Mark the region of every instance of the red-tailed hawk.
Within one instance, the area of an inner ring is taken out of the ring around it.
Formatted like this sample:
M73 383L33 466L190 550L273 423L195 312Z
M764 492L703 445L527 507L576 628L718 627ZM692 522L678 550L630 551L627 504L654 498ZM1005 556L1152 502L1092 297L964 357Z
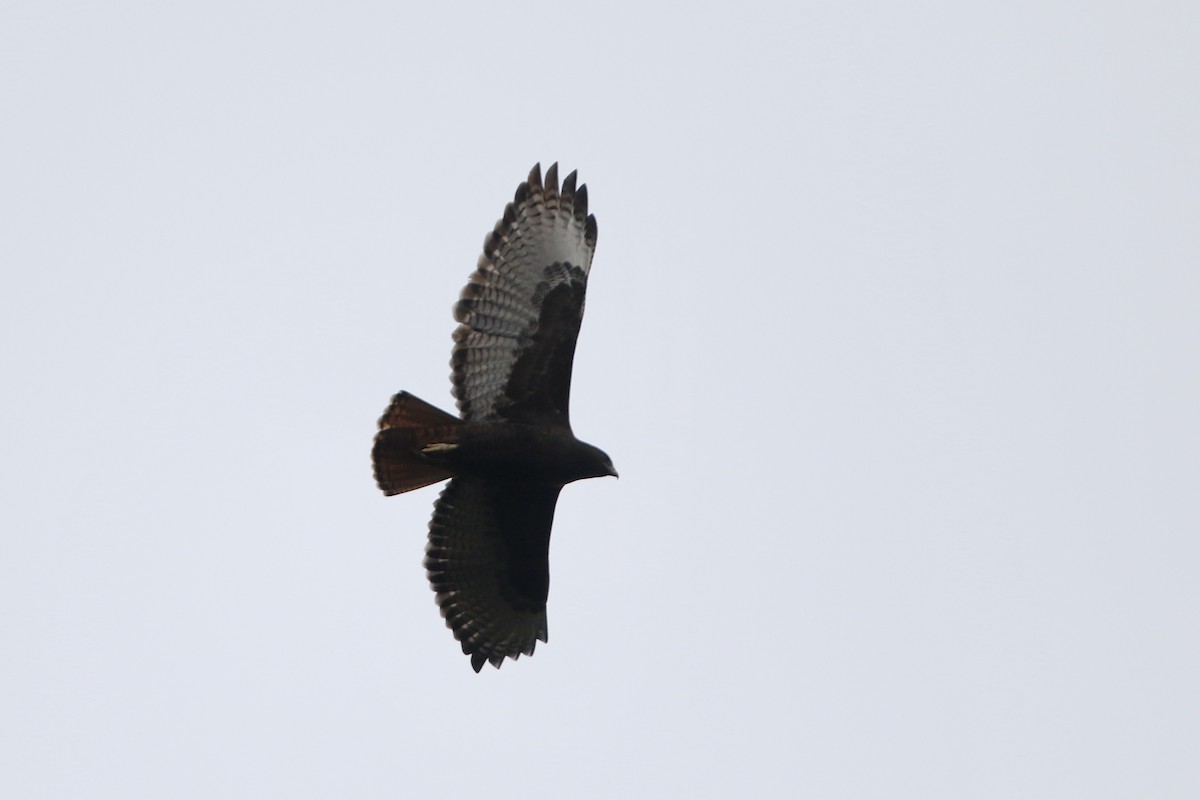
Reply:
M424 563L441 612L477 673L486 661L499 668L505 658L532 654L537 640L547 641L546 604L549 580L548 547L556 502L563 485L576 480L617 474L607 454L574 438L569 420L568 406L573 357L584 308L586 285L597 237L595 217L588 214L586 185L577 187L574 171L558 186L557 163L542 177L536 164L484 244L484 253L455 307L456 329L451 361L453 387L461 420L405 392L396 395L380 421L372 452L376 482L388 496L451 479L435 504Z

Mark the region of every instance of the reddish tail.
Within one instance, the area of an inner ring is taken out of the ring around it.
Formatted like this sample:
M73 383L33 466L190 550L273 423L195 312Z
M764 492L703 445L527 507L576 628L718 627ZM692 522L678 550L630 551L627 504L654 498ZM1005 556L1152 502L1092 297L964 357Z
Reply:
M454 439L454 428L462 424L461 420L405 392L393 396L391 403L379 421L380 432L376 435L372 455L376 482L387 496L417 489L453 477L452 473L426 462L421 455L422 448L435 443L452 443Z

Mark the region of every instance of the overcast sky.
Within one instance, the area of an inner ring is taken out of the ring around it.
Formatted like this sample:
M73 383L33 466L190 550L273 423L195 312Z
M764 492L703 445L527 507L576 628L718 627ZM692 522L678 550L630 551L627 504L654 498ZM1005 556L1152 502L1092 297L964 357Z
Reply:
M1111 798L1200 796L1200 6L1190 2L820 2L707 4L59 3L3 0L0 9L0 634L0 796L16 798ZM579 170L600 227L572 393L575 433L611 454L622 477L570 485L559 503L551 550L550 641L533 656L476 675L440 618L420 562L436 487L388 499L374 487L368 455L377 417L400 388L450 410L451 307L512 192L536 161Z

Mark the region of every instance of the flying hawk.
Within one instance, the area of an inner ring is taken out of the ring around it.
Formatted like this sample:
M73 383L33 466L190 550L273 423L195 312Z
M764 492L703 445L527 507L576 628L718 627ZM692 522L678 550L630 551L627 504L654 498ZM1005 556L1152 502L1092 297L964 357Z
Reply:
M596 218L588 214L586 185L576 186L576 172L569 174L559 189L556 163L542 176L536 164L485 241L482 255L454 310L457 322L451 360L453 389L461 417L450 415L404 391L395 395L380 421L372 452L376 482L387 496L450 479L434 506L424 564L440 610L477 673L486 661L499 668L505 658L532 654L537 640L547 641L546 603L549 583L548 547L556 502L563 485L584 478L618 475L607 454L575 438L570 425L568 407L573 357L584 308L586 284L597 238Z

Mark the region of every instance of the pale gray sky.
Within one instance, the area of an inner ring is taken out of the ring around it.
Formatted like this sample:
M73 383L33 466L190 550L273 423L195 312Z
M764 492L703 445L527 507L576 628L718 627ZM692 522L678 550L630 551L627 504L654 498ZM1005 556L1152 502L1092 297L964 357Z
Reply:
M13 798L440 797L1178 798L1200 796L1200 490L1200 5L1182 2L824 2L707 4L61 3L6 1L0 9L0 355L5 377L0 456L0 795ZM420 563L435 489L385 499L373 485L368 455L376 418L399 388L449 409L450 310L504 204L535 161L557 161L587 182L601 231L574 375L575 432L612 454L622 478L571 485L560 501L551 553L550 641L532 657L475 675L438 615Z

